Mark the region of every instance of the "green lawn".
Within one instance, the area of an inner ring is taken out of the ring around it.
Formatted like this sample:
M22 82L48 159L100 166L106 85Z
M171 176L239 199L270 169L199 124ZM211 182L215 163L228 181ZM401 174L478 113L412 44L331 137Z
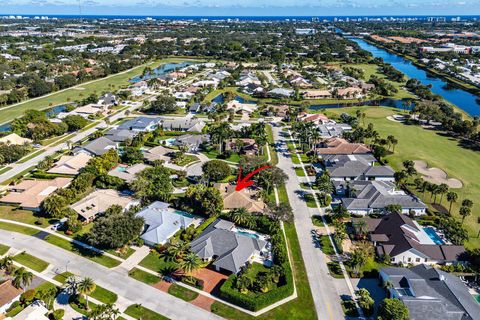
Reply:
M48 226L48 220L44 218L39 220L39 217L35 216L32 211L24 210L10 206L4 205L0 205L0 219L7 219L29 224L36 224L41 221L40 227L44 227Z
M70 272L64 272L60 274L57 274L53 279L63 284L65 283L70 276L74 276L74 274Z
M18 254L13 257L13 260L29 268L38 272L42 272L43 271L47 268L49 264L46 262L40 259L25 252L21 252L23 253Z
M212 159L219 159L228 161L232 162L237 163L240 161L241 157L240 155L236 153L232 153L228 158L224 159L223 158L221 159L217 149L210 148L208 151L201 152L209 158Z
M1 123L6 123L11 121L16 118L23 116L25 111L31 109L41 110L50 108L51 106L60 105L69 101L72 101L86 97L94 93L100 94L104 91L110 91L118 89L123 86L128 84L128 80L133 77L142 73L143 70L147 65L153 68L165 63L174 62L181 62L189 59L181 58L168 58L145 64L137 67L127 72L111 76L111 77L99 80L94 82L81 84L76 87L84 88L81 90L71 88L64 91L55 93L47 97L42 97L33 101L29 100L10 108L5 108L1 109L2 114Z
M136 319L147 320L168 320L168 318L161 315L155 312L140 305L137 304L129 306L124 313Z
M117 301L118 297L117 294L114 293L104 288L97 285L95 290L94 291L90 296L95 299L105 304L113 304Z
M464 225L469 232L470 238L466 245L470 248L480 248L480 240L477 236L480 226L477 222L477 217L480 217L480 179L477 178L480 171L480 152L461 147L460 142L454 138L443 136L442 132L424 129L419 126L406 125L388 120L385 118L401 111L382 107L364 107L362 108L351 108L329 109L326 114L332 116L347 112L354 116L357 109L362 109L366 114L365 124L372 123L381 136L394 135L399 142L395 149L395 153L387 157L388 164L397 170L401 170L403 160L425 160L430 167L436 167L445 171L449 177L461 180L464 186L460 189L452 189L459 194L459 201L453 205L453 215L459 219L461 219L458 213L459 205L463 199L467 198L472 200L474 204L472 215L466 218ZM431 196L427 195L424 201L428 203ZM445 198L442 205L448 207Z
M176 297L188 302L193 300L197 298L199 294L198 293L191 290L183 287L177 284L173 284L168 288L168 293Z
M302 167L297 167L296 166L295 171L297 175L297 176L301 177L305 177L305 173Z
M119 252L116 250L110 249L112 250L107 250L105 251L111 254L114 255L123 259L127 259L136 251L130 247L126 247L128 248L123 249Z
M151 285L153 285L161 281L161 278L158 276L156 276L142 270L135 268L133 268L133 269L129 271L128 275L133 278L137 280L145 283Z
M0 245L0 256L6 254L10 248L11 247L1 244Z
M27 235L33 235L39 232L37 229L32 228L4 222L0 222L0 229L6 230L9 231L21 233Z
M327 255L331 255L335 254L335 252L328 235L323 235L321 236L320 236L318 240L319 240L322 252L323 252Z
M313 224L318 227L322 227L324 226L321 216L317 215L315 215L311 217L312 221Z
M175 269L175 264L174 262L166 261L164 257L160 256L157 252L153 251L152 251L141 261L139 265L146 268L159 273L161 274L165 272L165 273L169 273L174 267Z
M304 196L304 198L308 207L311 208L315 208L317 207L316 204L314 197L315 196L310 193L306 193Z
M49 243L71 252L79 255L92 261L100 264L108 268L112 268L118 266L121 262L112 258L92 251L76 245L66 240L56 236L48 235L44 240Z
M193 155L184 155L180 161L174 163L177 165L182 167L187 165L196 161L199 161L199 158Z

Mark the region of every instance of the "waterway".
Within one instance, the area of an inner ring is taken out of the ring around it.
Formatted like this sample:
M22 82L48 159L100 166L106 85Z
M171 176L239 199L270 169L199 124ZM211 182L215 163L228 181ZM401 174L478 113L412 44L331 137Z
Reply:
M450 86L447 82L430 74L416 66L410 61L402 57L370 44L362 39L353 37L349 39L354 41L363 49L372 53L374 57L382 58L384 62L388 63L409 77L418 79L423 85L431 85L431 91L436 94L442 96L447 101L455 105L472 116L480 116L480 105L477 101L478 97L470 92Z
M141 81L159 77L163 76L172 71L178 70L193 64L195 63L191 62L185 61L186 62L176 63L168 63L160 65L159 67L152 70L152 73L146 75L142 77L141 75L135 77L130 80L131 83L136 83Z

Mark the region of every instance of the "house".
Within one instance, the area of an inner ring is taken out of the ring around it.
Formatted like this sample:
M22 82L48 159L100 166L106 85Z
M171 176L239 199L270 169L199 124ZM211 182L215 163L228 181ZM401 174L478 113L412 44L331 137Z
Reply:
M286 117L289 109L289 106L287 105L273 105L275 106L270 106L266 109L271 109L276 116L278 117L282 117L282 118Z
M96 104L89 104L87 105L78 107L75 109L69 112L62 112L57 115L58 120L59 119L63 119L67 117L68 116L75 115L79 115L87 119L92 116L92 117L97 115L99 114L104 116L108 114L109 112L108 106L104 105Z
M424 264L411 268L389 267L380 269L380 278L383 283L389 286L388 290L391 297L396 298L402 301L409 311L409 318L413 320L436 320L440 319L457 320L480 320L480 304L477 302L463 282L456 276L451 274Z
M105 137L100 137L96 139L83 146L76 147L73 151L75 155L79 153L85 153L91 156L99 156L104 154L110 150L111 149L116 149L118 145L117 144L117 143Z
M41 300L36 300L24 309L14 316L11 320L49 320L49 316L48 318L47 315L49 311Z
M331 122L317 125L317 130L319 131L322 138L329 138L342 137L344 133L352 130L352 128L349 124L341 123L337 123L333 121Z
M345 99L356 99L361 97L363 92L364 91L360 88L354 87L349 87L345 88L337 89L336 95L340 98Z
M236 100L231 100L233 101L228 102L226 108L228 110L233 110L234 113L244 113L250 115L257 109L257 105L255 104L246 103L242 103Z
M302 92L303 98L308 99L325 99L332 98L332 94L327 90L308 90Z
M244 208L250 212L255 213L253 212L263 213L266 207L264 202L256 199L257 193L245 188L240 191L235 190L236 186L225 183L217 183L213 186L218 189L223 199L224 206L224 210L231 210L240 208Z
M173 143L174 146L180 147L184 147L190 152L197 152L200 147L202 144L210 141L210 139L208 135L198 135L186 134L188 135L184 135L176 137L174 142Z
M165 244L168 240L170 238L182 229L185 229L192 225L198 225L202 219L197 218L194 216L184 212L170 208L168 203L156 201L146 207L136 214L137 217L142 217L144 220L144 228L140 237L149 246L161 245Z
M1 204L2 203L17 205L26 210L40 211L43 200L58 189L66 187L70 184L72 180L71 178L58 177L51 180L24 180L18 184L10 187L8 193L0 199Z
M332 180L337 181L369 180L378 180L395 182L394 174L395 172L390 166L375 166L376 158L370 154L361 154L359 155L328 155L323 158L325 171L327 170Z
M388 255L392 263L411 264L417 265L422 263L429 264L449 264L462 260L465 253L465 247L456 245L448 245L437 235L432 237L431 232L436 232L430 227L422 227L414 220L407 215L400 213L391 213L380 218L372 218L368 217L360 219L353 219L353 226L357 225L361 220L365 221L367 228L369 240L373 242L378 256ZM429 233L426 230L430 228Z
M97 215L105 212L109 208L114 205L119 205L126 210L135 205L137 205L140 203L129 196L124 195L115 190L109 189L98 189L87 196L83 199L71 205L70 208L74 210L78 214L80 219L87 222L94 220Z
M116 106L118 105L118 101L116 96L111 93L108 93L99 98L98 103L100 105L112 106Z
M6 311L14 302L19 300L21 295L24 291L20 288L16 288L12 283L12 280L0 279L0 314L2 314L6 312Z
M280 88L276 88L274 89L269 91L268 94L270 97L279 98L288 98L292 96L294 92L294 90L290 89Z
M20 136L15 133L10 133L12 134L9 134L0 138L0 143L6 144L9 145L21 145L28 144L32 143L32 140L27 138L24 138Z
M148 166L142 163L139 163L129 166L121 164L118 165L110 171L109 170L108 175L120 178L128 183L132 182L135 178L136 174L144 170L150 166Z
M187 101L191 99L195 94L187 91L185 92L176 92L174 93L174 97L178 100L185 100Z
M79 153L73 156L62 156L55 164L52 168L47 171L49 173L56 174L77 175L81 169L85 167L92 158L93 157L85 153Z
M371 153L371 149L365 145L360 143L350 143L346 140L342 138L330 138L322 142L316 150L317 154L321 156L330 155L338 155L343 154L347 155L352 154L367 154Z
M324 124L332 122L328 117L322 114L318 113L316 114L303 114L299 116L299 120L303 122L307 122L312 123L316 125Z
M134 131L126 129L112 129L107 132L106 132L104 137L116 143L120 143L124 142L128 140L133 140L139 133L138 131Z
M179 151L161 146L158 146L144 151L144 159L149 162L152 163L159 160L162 161L169 162L171 159L170 155L169 157L168 155Z
M343 205L350 214L363 215L378 213L384 213L386 207L390 205L400 205L403 213L407 214L412 212L416 215L422 215L426 213L427 206L421 200L414 196L406 194L403 190L396 190L395 182L387 181L357 181L333 181L337 194L347 196L341 199Z
M233 150L240 153L244 154L248 156L253 156L258 154L259 149L257 144L256 143L255 139L241 138L237 138L239 139L231 139L225 142L225 149L226 151Z
M253 261L258 256L267 255L267 241L256 237L248 236L246 233L236 229L233 223L222 219L218 219L211 224L195 239L191 242L190 247L191 251L205 261L213 261L212 265L218 271L227 273L236 274L242 270L248 263Z
M301 88L308 88L312 87L312 84L307 80L300 76L295 76L297 77L294 77L288 82L293 86Z
M198 103L193 103L188 109L189 112L192 113L199 113L201 110L201 105Z
M149 84L145 81L140 81L130 86L130 91L132 95L132 96L137 97L141 96L147 92L149 88L148 85Z
M196 132L200 133L206 125L204 121L193 117L183 117L181 118L163 119L161 123L162 128L167 131L179 131L192 132Z
M139 132L150 132L155 130L158 126L161 121L161 118L157 117L156 118L148 117L137 117L137 118L125 121L125 122L118 126L119 131L120 130L129 130Z
M257 76L252 73L247 73L249 74L242 75L238 81L237 80L236 85L241 87L245 87L250 84L252 84L260 86L261 84L261 82Z

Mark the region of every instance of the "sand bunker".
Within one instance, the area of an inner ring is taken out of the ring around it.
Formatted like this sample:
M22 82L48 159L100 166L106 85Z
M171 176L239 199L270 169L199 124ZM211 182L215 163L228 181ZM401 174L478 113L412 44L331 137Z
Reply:
M402 123L405 121L405 116L395 114L395 115L385 117L387 118L387 120L395 122Z
M443 183L447 184L451 188L462 188L463 184L460 180L452 178L448 178L447 174L443 170L436 168L428 168L427 162L419 160L414 160L414 166L418 173L422 174L425 180L431 183L438 184L438 185Z

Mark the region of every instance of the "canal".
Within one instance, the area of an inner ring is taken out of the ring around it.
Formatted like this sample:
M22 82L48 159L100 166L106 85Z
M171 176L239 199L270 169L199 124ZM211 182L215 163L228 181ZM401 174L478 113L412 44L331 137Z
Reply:
M384 62L388 63L409 77L418 79L423 85L431 85L431 91L436 94L441 96L446 100L463 110L472 116L480 116L480 105L477 101L477 96L467 91L449 86L447 82L430 74L414 65L411 61L370 44L362 39L353 37L349 39L355 42L363 49L372 53L374 57L382 58Z

